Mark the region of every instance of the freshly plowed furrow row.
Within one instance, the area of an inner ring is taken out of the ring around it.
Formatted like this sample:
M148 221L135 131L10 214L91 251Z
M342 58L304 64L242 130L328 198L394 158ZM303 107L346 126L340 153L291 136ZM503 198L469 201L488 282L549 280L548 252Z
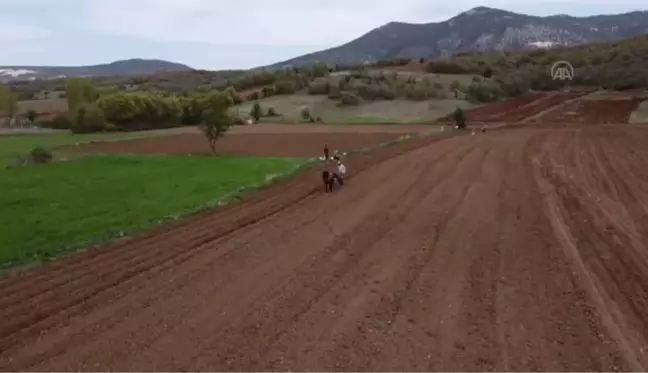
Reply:
M95 265L97 276L82 268L83 260L67 262L78 277L70 276L65 266L44 266L3 282L12 286L1 312L9 323L0 337L0 370L5 371L378 371L645 371L648 365L645 347L648 342L648 201L647 192L648 132L633 128L592 127L524 126L437 141L418 139L373 153L353 156L349 164L352 176L348 184L331 194L320 193L317 169L226 207L172 227L179 239L162 229L150 235L79 255ZM36 303L52 315L37 314ZM20 297L22 283L30 296ZM118 255L110 259L111 246Z
M384 335L397 334L396 329L409 324L414 328L413 320L407 318L402 309L413 299L418 298L419 290L417 285L424 270L431 262L437 253L435 247L439 239L457 213L469 203L467 197L472 184L466 178L482 177L485 171L477 167L473 159L490 157L490 152L482 149L469 157L453 157L446 166L452 173L440 175L429 175L424 183L419 184L424 188L419 193L420 205L412 210L407 218L399 228L400 234L390 240L377 241L380 252L374 253L373 276L368 278L357 272L345 282L357 285L353 288L371 287L362 296L374 299L371 303L363 308L364 314L354 323L342 321L342 336L335 339L335 343L330 343L331 353L320 357L330 365L346 370L378 370L382 369L398 370L403 366L394 361L387 366L382 363L375 364L375 359L379 359L383 351L396 347L384 342L377 334L372 339L370 331L379 331ZM399 241L397 237L405 237L415 232L418 240L407 246L407 250L402 253L394 251L393 245ZM351 352L348 347L356 346L357 330L367 333L372 342ZM380 267L375 263L395 255L402 256L402 265L395 268L384 263ZM377 287L387 287L389 296L375 296ZM449 186L458 191L450 196L444 193ZM319 308L325 308L331 301L323 299ZM359 361L351 356L359 353L366 357ZM435 209L431 211L420 207L433 205ZM274 369L281 370L286 366L275 366ZM348 297L357 297L357 293L350 293ZM462 170L464 165L471 165L469 169ZM424 224L433 218L435 223ZM301 330L304 326L297 326L293 329ZM318 346L313 346L313 350L320 350ZM425 370L424 366L415 368ZM385 268L391 271L385 274ZM345 304L338 299L338 304ZM255 368L260 369L262 363Z
M530 105L539 100L542 100L544 96L541 93L524 97L491 104L476 108L468 112L467 117L467 121L495 121L510 111L514 110L519 107Z
M423 181L430 178L429 170L440 161L448 159L479 158L485 154L476 150L474 145L456 151L427 164L413 174L418 177L407 181L407 187L403 189L398 200L391 201L350 233L339 237L323 252L294 274L294 280L287 283L257 302L261 307L241 315L230 323L222 332L225 338L220 337L205 343L213 348L224 351L224 355L235 359L236 355L254 356L262 360L274 342L279 340L286 330L304 330L295 325L303 314L313 308L331 288L335 287L361 262L365 261L367 257L377 255L366 240L373 239L374 245L392 233L397 223L408 219L427 192L436 188L435 184L424 183ZM448 167L434 177L443 185L445 179L454 173L457 169ZM207 361L202 360L197 365L207 364L218 369L227 369L218 360ZM243 370L257 370L261 368L255 358L247 363ZM333 258L343 252L348 258L341 267ZM290 304L289 308L281 305ZM421 186L426 187L422 192Z
M71 315L77 312L87 312L91 303L89 299L110 288L124 283L129 279L169 262L182 255L185 260L202 245L270 216L313 193L318 188L316 171L310 171L311 178L299 178L280 183L280 188L273 188L275 193L258 202L252 198L249 208L245 202L238 204L238 209L232 208L228 211L220 211L215 214L206 214L188 224L178 224L177 227L159 235L146 234L141 238L135 238L89 254L90 259L86 261L80 259L70 264L71 269L59 264L53 269L54 273L37 274L32 278L17 277L4 281L5 289L12 290L12 283L22 285L33 283L33 287L22 288L20 293L15 292L1 300L0 318L11 319L12 323L4 323L0 328L0 346L10 345L15 338L10 338L12 334L30 325L38 325L29 329L28 334L32 334L55 323L51 322L37 323L67 309ZM350 160L350 166L356 173L392 155L427 144L430 139L416 139L411 143L396 150L389 148L383 150L384 156L373 157L363 156ZM43 277L57 276L46 282L40 281ZM170 242L167 237L180 237ZM244 212L241 217L234 215L240 211ZM281 193L285 189L291 193ZM142 249L143 246L151 249Z

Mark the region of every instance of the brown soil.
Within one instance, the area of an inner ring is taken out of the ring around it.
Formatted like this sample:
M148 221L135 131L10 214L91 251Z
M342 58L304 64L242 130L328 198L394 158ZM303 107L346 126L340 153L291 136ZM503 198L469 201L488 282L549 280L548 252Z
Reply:
M218 154L285 157L313 157L320 156L324 145L327 144L331 150L338 150L342 152L375 145L396 139L402 135L395 133L349 133L345 134L327 133L297 133L285 134L269 133L267 134L234 134L225 136L217 142L216 149ZM171 136L158 137L125 141L84 144L66 148L70 150L87 153L114 154L210 154L211 150L207 141L202 134L180 134Z
M320 371L541 371L591 371L648 370L648 146L648 131L630 127L554 129L525 127L439 140L417 140L348 159L352 177L345 187L330 194L322 193L317 169L214 212L209 212L97 250L85 251L0 281L0 369L40 371L205 371L315 370Z
M591 100L581 99L569 103L555 110L547 112L544 116L543 114L534 120L540 122L545 122L589 124L627 124L632 113L639 105L642 99Z

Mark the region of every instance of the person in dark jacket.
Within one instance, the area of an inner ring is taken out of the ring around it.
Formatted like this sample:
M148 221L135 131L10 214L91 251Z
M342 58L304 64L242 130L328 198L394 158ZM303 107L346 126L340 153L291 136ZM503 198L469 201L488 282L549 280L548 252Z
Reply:
M326 160L330 159L329 158L329 149L327 145L325 143L324 150L324 155Z

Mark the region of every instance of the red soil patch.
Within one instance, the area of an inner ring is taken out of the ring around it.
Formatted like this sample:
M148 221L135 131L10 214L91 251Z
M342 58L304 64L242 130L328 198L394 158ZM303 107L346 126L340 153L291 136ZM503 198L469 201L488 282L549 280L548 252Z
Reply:
M630 127L607 129L584 127L553 130L530 128L496 131L476 136L461 136L435 142L423 139L348 158L352 179L334 194L323 194L317 168L236 203L96 250L79 253L0 281L0 371L592 371L648 371L648 203L648 131Z
M485 105L471 110L467 114L467 121L479 121L483 122L496 121L502 121L499 119L508 112L532 103L541 99L544 97L541 93L518 98Z
M496 122L513 123L522 121L545 111L568 100L585 95L587 92L562 92L558 93L541 93L496 103L477 108L468 112L468 121L487 122Z
M537 118L536 121L546 123L550 122L559 123L594 124L624 124L628 122L630 116L643 99L635 99L621 100L617 99L615 100L577 100L551 111Z
M396 139L403 134L391 133L303 133L276 134L235 134L227 135L217 142L217 154L278 157L309 157L320 156L325 143L332 150L346 152L356 149L375 145ZM114 154L210 154L211 150L204 136L200 134L182 134L178 135L124 141L83 144L65 149L87 153Z

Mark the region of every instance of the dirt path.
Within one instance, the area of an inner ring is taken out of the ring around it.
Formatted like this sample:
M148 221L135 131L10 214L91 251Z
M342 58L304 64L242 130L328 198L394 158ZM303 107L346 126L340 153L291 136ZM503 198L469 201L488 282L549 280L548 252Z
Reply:
M82 253L0 282L0 370L178 371L183 370L283 370L417 371L440 370L585 371L648 370L648 300L648 132L638 128L539 129L523 128L450 138L440 141L418 140L371 155L359 155L350 160L351 179L348 185L331 196L319 192L317 170L255 195L240 203L98 250Z

